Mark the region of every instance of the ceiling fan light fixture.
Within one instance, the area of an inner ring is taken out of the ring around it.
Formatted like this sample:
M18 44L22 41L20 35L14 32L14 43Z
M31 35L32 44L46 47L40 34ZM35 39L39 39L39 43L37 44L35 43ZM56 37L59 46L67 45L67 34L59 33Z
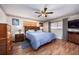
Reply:
M45 16L45 14L42 14L42 16Z
M53 14L53 12L47 12L47 8L43 8L45 9L40 12L34 12L38 14L39 14L38 17L43 16L43 17L47 17L48 14Z

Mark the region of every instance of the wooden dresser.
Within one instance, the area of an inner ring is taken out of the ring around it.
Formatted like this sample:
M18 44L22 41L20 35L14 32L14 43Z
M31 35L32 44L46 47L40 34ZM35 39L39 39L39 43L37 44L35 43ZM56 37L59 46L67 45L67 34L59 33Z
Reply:
M5 55L12 54L12 41L11 28L10 26L6 24L1 24L0 22L0 55Z
M68 41L78 44L79 44L79 32L68 32Z

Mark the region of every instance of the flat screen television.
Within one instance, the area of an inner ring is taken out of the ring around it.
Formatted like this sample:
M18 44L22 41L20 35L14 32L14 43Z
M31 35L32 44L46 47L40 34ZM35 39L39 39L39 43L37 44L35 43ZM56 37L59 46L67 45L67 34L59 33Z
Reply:
M79 19L74 19L76 20L68 21L68 28L79 29Z

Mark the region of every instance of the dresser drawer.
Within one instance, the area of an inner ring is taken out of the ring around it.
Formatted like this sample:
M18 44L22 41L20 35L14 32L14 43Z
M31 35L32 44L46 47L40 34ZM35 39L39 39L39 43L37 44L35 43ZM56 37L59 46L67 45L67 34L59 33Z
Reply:
M7 39L5 38L0 38L0 55L4 55L7 54L7 49L6 51L7 47L7 41L6 43Z
M2 39L4 40L0 40L0 46L6 45L6 41L8 40Z
M16 39L22 38L23 40L24 36L25 35L18 35L17 34Z
M6 54L7 53L6 48L7 50L7 46L3 45L1 46L0 47L0 55Z

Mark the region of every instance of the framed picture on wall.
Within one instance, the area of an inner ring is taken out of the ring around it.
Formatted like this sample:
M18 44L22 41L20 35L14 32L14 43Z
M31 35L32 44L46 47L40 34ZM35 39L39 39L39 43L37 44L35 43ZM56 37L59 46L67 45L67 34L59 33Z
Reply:
M13 18L12 19L12 25L19 25L19 19Z

